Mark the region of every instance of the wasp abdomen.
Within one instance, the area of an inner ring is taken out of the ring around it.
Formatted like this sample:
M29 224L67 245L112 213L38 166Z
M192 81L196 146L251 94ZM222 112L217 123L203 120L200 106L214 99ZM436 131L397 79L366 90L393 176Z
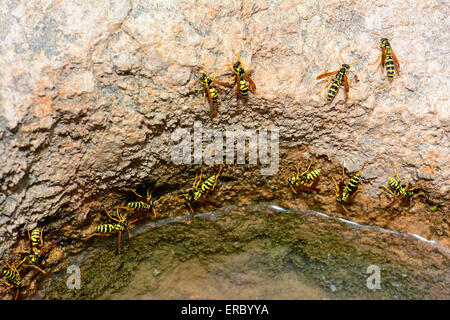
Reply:
M249 85L247 81L245 79L241 79L240 82L240 92L241 96L246 97L248 96Z
M128 207L129 207L135 210L146 209L150 209L151 207L151 205L146 203L142 201L138 201L136 202L132 202L128 203Z
M320 175L321 169L318 169L314 170L308 173L308 176L307 174L306 179L309 181L307 182L311 182L315 180Z
M102 233L110 233L114 231L115 231L115 225L111 224L101 224L103 225L99 225L96 227L96 231Z

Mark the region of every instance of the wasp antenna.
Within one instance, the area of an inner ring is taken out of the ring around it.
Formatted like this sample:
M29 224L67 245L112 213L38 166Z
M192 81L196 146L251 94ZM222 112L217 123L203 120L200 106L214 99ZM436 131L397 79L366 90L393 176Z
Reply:
M358 173L358 175L360 175L362 171L366 164L366 162L364 162L361 168Z
M394 32L395 31L391 31L391 33L385 38L389 38Z
M352 65L360 62L360 60L358 60L354 62L348 65Z
M372 33L381 38L382 38L380 35L375 32Z
M345 64L345 62L340 53L339 56L343 63Z

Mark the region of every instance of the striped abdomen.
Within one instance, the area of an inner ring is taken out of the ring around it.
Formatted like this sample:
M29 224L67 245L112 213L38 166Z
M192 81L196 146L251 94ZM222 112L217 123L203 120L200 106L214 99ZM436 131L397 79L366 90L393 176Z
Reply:
M342 201L347 201L349 196L353 193L358 189L358 185L360 180L360 176L358 173L351 178L349 182L344 188L342 196Z
M152 205L153 204L148 204L142 201L139 201L135 202L129 202L127 205L128 207L133 209L136 210L147 209L151 209Z
M12 270L8 269L9 270L4 270L4 276L12 283L18 286L21 284L21 280L17 272L16 272Z
M406 191L404 187L394 178L393 177L389 177L388 179L388 183L392 190L395 195L401 195L405 196L406 195Z
M318 178L319 174L320 176L321 169L315 169L317 170L310 171L306 176L306 181L309 183L311 183Z
M40 245L41 237L41 231L37 228L36 228L32 230L31 233L30 237L32 245L35 246L36 246Z
M217 103L218 99L218 96L217 91L214 87L210 86L209 89L211 98L213 102L213 103Z
M389 43L387 42L386 41L384 45L385 55L385 60L387 75L390 79L393 79L395 69L394 62L391 51L391 47Z
M203 194L207 193L214 185L216 181L216 175L214 175L205 180L203 184L201 185L199 189L197 189L194 193L194 200L197 200L203 196Z
M114 232L116 228L115 229L115 224L101 224L103 225L99 225L96 227L96 231L100 233L109 233Z
M249 85L247 81L241 77L239 86L240 94L243 97L247 97L248 95Z
M327 100L329 102L331 102L335 96L341 85L344 76L346 71L345 69L341 69L332 83L328 93Z

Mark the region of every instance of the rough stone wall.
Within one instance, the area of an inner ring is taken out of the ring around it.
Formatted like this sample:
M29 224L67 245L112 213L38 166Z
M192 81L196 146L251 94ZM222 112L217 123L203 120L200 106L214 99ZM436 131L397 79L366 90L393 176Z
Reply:
M438 205L444 237L448 231L448 212L450 195L448 49L448 4L443 1L97 1L1 1L0 6L0 160L2 164L0 171L0 257L21 237L25 226L51 224L55 233L61 228L79 227L102 202L109 201L129 187L150 180L160 185L188 185L182 180L192 181L194 170L186 172L173 166L170 156L171 134L178 128L192 128L194 121L200 121L205 128L230 129L279 128L283 156L299 147L305 157L313 156L327 162L328 173L338 179L342 160L348 171L355 172L366 160L364 194L368 197L378 197L392 172L390 161L396 163L401 178L411 177L414 184L419 183L426 188L428 198ZM187 90L198 75L192 71L203 64L220 79L225 72L224 64L234 62L239 51L245 66L251 65L251 75L257 86L258 95L251 95L248 102L226 100L227 90L220 91L218 114L211 119L208 106L202 102L189 111L190 106L201 94ZM324 69L335 70L341 65L339 54L349 63L359 60L351 69L350 79L360 86L349 90L355 105L345 101L342 88L332 104L326 104L326 92L314 95L324 85L315 79ZM402 75L389 82L384 71L371 75L375 67L367 65L376 59L378 51L371 48L380 42L373 32L386 35L393 31L390 41L401 62ZM326 187L332 197L334 185L328 179ZM296 158L289 162L307 162L306 158ZM423 213L425 225L432 212Z

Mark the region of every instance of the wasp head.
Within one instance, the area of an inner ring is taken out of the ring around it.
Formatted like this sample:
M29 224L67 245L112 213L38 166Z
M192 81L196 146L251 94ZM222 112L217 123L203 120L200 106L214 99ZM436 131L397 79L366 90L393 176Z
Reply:
M383 47L384 46L389 45L389 42L387 38L381 38L380 41Z
M178 194L178 198L179 200L183 200L188 202L192 202L193 200L194 193L193 190L190 190L186 193Z

